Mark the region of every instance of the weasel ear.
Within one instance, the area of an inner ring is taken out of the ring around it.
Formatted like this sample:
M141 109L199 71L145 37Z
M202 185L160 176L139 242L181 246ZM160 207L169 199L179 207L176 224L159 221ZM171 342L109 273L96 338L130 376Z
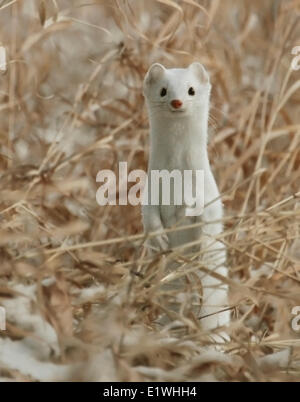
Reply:
M165 67L162 65L158 63L154 63L149 69L145 77L144 82L144 87L146 87L154 83L158 80L163 76L165 71Z
M209 82L209 76L203 65L198 62L193 62L188 68L189 70L193 72L193 73L199 80L202 84L208 84Z

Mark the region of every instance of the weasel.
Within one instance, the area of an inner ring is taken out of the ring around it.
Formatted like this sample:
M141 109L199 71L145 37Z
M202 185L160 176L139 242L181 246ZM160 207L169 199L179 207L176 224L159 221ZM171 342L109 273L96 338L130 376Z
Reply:
M196 228L170 232L151 238L149 246L157 250L171 249L178 246L201 239L200 246L203 252L200 257L204 267L226 278L227 274L225 246L219 241L214 238L223 232L222 220L223 214L223 207L219 192L210 166L207 149L207 138L210 94L211 86L208 73L200 63L194 62L187 69L179 68L166 69L163 65L156 63L151 66L144 79L143 91L146 102L150 124L150 155L148 165L148 205L143 205L142 209L143 223L145 233L159 231L179 225L184 225L201 222ZM164 170L171 172L175 169L183 173L186 170L204 170L204 204L207 205L200 216L185 216L186 205L156 205L150 205L151 170ZM199 270L202 288L201 325L206 331L221 326L228 325L230 318L229 311L219 312L227 307L227 285L216 278Z

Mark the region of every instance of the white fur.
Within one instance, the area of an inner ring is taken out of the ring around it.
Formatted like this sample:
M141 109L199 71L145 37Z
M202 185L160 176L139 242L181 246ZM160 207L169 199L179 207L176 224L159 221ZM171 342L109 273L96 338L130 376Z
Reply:
M204 199L206 204L219 197L219 192L210 167L207 150L207 136L210 90L211 88L208 75L201 63L193 63L186 69L167 69L156 63L150 67L144 81L144 91L150 122L150 155L148 169L149 198L151 193L150 188L150 173L152 169L159 170L165 169L171 172L174 168L181 171L188 170L204 170ZM162 249L172 248L201 238L201 249L206 251L201 261L205 267L226 277L227 269L225 265L226 255L225 246L220 242L213 239L223 231L222 221L223 213L222 203L220 198L205 208L203 214L197 217L185 217L185 206L146 205L142 208L144 229L146 233L171 227L181 220L184 225L201 221L206 225L195 229L178 231L153 238L150 244L151 248ZM213 313L227 307L227 286L211 276L200 272L200 276L203 289L203 301L201 316ZM226 311L201 320L204 329L208 330L229 323L230 313ZM172 109L171 102L174 98L183 102L180 111ZM195 96L189 95L188 91L191 86L195 90ZM166 88L167 94L161 97L161 88ZM218 223L206 224L208 222L218 220Z

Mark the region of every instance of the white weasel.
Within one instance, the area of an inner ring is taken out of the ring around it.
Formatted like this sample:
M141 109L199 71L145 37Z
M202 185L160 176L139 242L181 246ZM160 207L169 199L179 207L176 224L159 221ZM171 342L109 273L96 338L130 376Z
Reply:
M211 86L207 72L200 63L195 62L185 69L167 69L160 64L156 63L152 65L146 75L144 82L144 92L150 123L150 156L148 166L148 173L149 195L151 181L150 176L151 170L160 170L165 169L170 172L176 169L181 171L188 170L204 170L204 203L209 205L204 208L203 214L196 217L185 217L185 211L186 205L144 205L142 209L144 230L146 233L165 229L177 224L183 225L199 222L205 223L196 228L183 230L161 235L152 239L151 244L157 249L163 249L172 248L183 244L201 239L201 247L204 255L201 254L201 260L206 268L225 277L227 276L226 259L226 250L224 245L215 239L223 230L222 220L223 214L223 208L218 189L210 167L207 149L207 136L210 92ZM227 307L227 285L207 273L199 272L203 290L201 316L209 316L200 321L203 328L207 330L228 324L230 320L230 311L219 312Z

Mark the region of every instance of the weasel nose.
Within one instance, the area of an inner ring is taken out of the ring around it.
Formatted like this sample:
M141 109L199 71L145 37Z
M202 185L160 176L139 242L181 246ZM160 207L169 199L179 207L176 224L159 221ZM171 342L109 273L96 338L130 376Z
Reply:
M180 108L182 105L182 101L181 101L177 99L173 100L171 102L172 107L176 109Z

